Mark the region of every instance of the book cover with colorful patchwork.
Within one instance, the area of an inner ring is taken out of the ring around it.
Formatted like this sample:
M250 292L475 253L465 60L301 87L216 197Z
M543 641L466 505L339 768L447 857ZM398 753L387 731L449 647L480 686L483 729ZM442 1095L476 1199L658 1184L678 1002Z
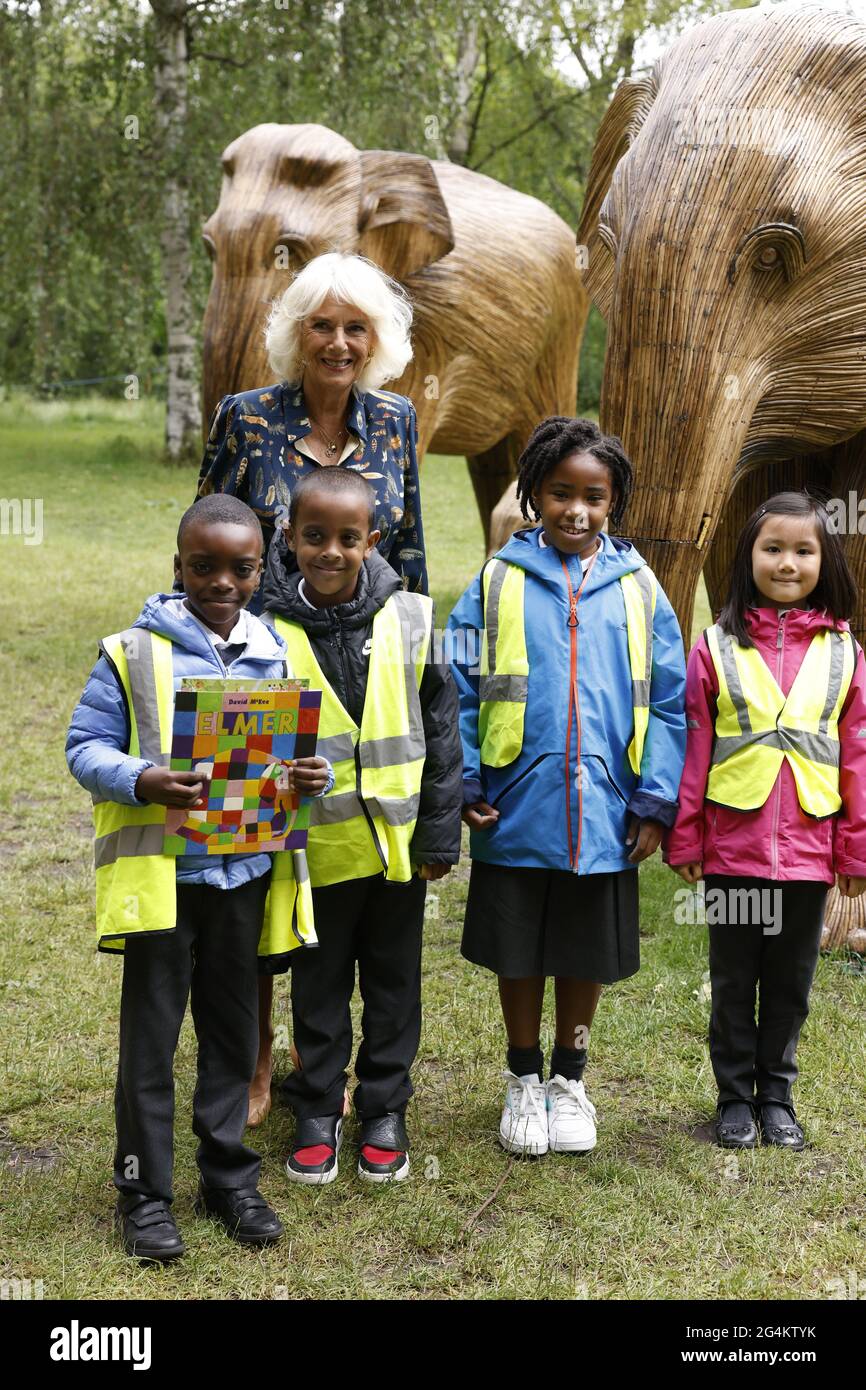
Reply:
M289 788L288 771L294 759L315 755L322 691L310 691L306 680L259 680L186 678L176 693L170 766L174 770L199 773L207 782L207 792L193 808L167 808L164 850L168 854L213 854L268 852L305 847L311 802Z

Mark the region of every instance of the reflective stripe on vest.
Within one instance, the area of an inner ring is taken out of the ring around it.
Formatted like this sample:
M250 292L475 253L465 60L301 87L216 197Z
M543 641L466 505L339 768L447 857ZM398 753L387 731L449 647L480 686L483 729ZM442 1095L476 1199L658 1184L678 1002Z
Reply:
M479 687L479 742L482 763L498 768L516 760L521 750L528 685L528 663L524 620L525 570L497 558L485 566L482 577L484 610ZM632 691L634 731L627 752L634 774L639 776L649 719L653 642L653 620L658 584L653 573L645 566L620 578L626 614Z
M275 616L274 627L287 644L289 666L295 676L309 679L323 694L317 753L328 758L334 767L335 785L325 797L312 799L307 852L314 887L385 871L388 880L406 882L411 878L410 844L418 812L426 748L419 693L432 632L432 601L424 596L397 591L374 616L367 691L360 729L342 705L318 664L305 630L298 624Z
M94 799L97 937L102 950L122 951L127 935L172 931L176 925L176 857L163 854L166 807L154 804L138 807ZM144 629L134 628L104 639L100 648L114 667L125 694L130 722L129 754L163 766L169 763L174 707L173 648L170 639ZM281 955L301 944L316 944L312 913L312 899L303 851L276 853L259 955Z
M493 559L482 571L484 618L480 663L478 732L482 763L495 767L506 766L517 758L522 747L529 672L523 616L525 573L523 569L499 559Z
M632 685L634 732L628 748L628 757L633 773L639 777L649 718L653 645L653 620L657 594L657 579L646 566L623 576L620 581L626 608L629 654Z
M96 915L98 945L119 951L127 936L172 931L176 924L176 863L163 853L166 807L157 805L130 806L110 801L94 800ZM168 763L174 703L172 641L138 627L105 638L99 646L116 672L125 694L130 724L129 754L163 766Z
M290 852L275 852L272 856L273 868L258 948L259 957L279 957L300 946L318 946L318 940L314 926L313 902L306 850L297 849Z
M786 699L764 659L756 648L745 648L715 624L705 634L719 684L714 746L706 793L708 800L740 810L752 810L764 805L774 786L784 759L790 765L803 811L820 819L840 810L838 718L853 677L856 657L852 635L828 629L814 635Z

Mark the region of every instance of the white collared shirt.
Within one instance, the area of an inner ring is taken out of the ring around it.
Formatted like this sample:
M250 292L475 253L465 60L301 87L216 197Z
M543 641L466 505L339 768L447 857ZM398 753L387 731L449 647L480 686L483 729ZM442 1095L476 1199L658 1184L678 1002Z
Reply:
M596 549L589 557L581 560L581 568L585 574L595 555L602 547L601 537L599 537L597 543ZM551 548L546 539L544 532L542 528L539 538L539 544L540 548Z
M183 607L185 615L196 623L208 637L216 649L239 645L245 646L249 640L248 616L245 609L240 610L235 624L227 638L222 638L200 618L184 603Z

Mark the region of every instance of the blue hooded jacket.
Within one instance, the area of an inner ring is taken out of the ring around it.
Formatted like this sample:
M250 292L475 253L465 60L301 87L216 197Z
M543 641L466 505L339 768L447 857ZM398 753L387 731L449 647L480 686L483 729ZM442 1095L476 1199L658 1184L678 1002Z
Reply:
M133 791L139 775L154 762L129 755L130 724L125 695L107 658L100 654L73 714L67 740L66 755L71 774L94 796L128 805L145 805ZM279 679L285 677L285 643L270 627L249 614L250 637L242 654L226 667L207 634L184 606L183 594L150 596L132 627L141 627L171 639L175 690L184 677L225 677L253 679ZM177 856L177 878L179 883L204 883L227 890L265 874L271 866L270 853L211 855L204 864L201 855Z
M575 594L583 576L579 558L539 544L542 527L515 533L497 556L525 570L525 630L529 675L522 750L512 764L497 768L481 764L478 740L478 665L484 624L480 573L461 597L449 618L452 670L460 696L465 805L484 799L501 813L495 826L470 833L471 856L488 863L571 871L566 795L570 800L571 833L577 873L617 872L630 868L626 843L629 813L671 825L677 812L677 793L685 755L685 664L681 632L667 596L658 588L654 618L650 710L640 778L635 777L626 755L634 726L625 603L619 578L646 565L631 543L602 533L600 550L587 579L577 609L577 679L581 768L579 789L577 724L572 715L569 767L565 766L570 674L569 593L561 562L566 561Z

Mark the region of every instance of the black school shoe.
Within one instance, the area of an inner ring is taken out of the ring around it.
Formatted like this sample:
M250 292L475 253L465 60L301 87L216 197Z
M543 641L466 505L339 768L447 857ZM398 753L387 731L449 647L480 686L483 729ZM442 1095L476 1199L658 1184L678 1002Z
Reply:
M115 1214L115 1225L121 1232L124 1249L128 1255L144 1260L161 1263L168 1262L185 1254L185 1248L168 1202L162 1199L133 1192L123 1193L118 1197Z
M255 1187L233 1188L208 1188L200 1181L195 1207L197 1215L211 1217L219 1221L230 1236L240 1244L254 1246L266 1246L279 1240L283 1234L283 1225L273 1210Z
M715 1133L717 1144L721 1147L731 1149L751 1149L756 1147L758 1140L758 1130L755 1118L754 1108L750 1103L741 1101L728 1101L719 1104L715 1124Z
M785 1148L798 1151L805 1147L805 1137L802 1129L797 1121L793 1106L777 1102L772 1102L759 1105L759 1113L762 1142L766 1145Z
M362 1121L361 1132L361 1143L358 1167L358 1175L365 1180L378 1183L403 1180L409 1173L408 1141L403 1113L389 1112L384 1115Z
M338 1175L338 1158L342 1140L343 1121L341 1113L325 1116L306 1117L297 1121L291 1151L285 1165L287 1174L292 1181L309 1184L323 1185L332 1182Z

